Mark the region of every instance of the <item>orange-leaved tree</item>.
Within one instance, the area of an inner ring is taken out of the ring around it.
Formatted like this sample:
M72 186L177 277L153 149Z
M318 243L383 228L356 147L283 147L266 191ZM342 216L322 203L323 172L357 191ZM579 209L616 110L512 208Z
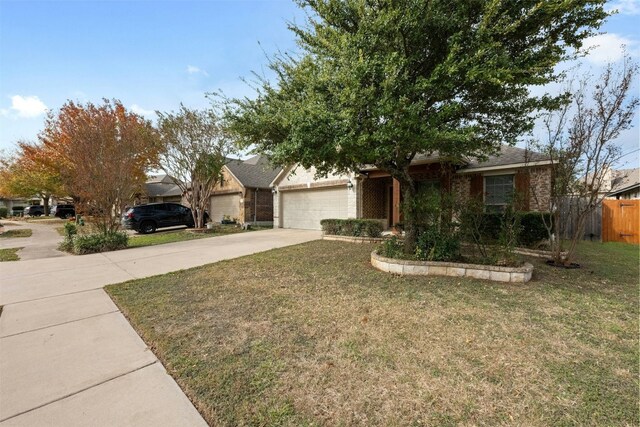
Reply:
M64 194L60 178L56 171L48 166L44 152L41 146L27 141L18 141L18 151L12 156L5 157L0 160L0 193L6 196L29 198L36 197L42 200L46 216L49 209L48 203L51 196L59 196Z
M90 102L85 105L69 101L57 112L50 112L45 122L45 127L39 136L48 164L56 170L67 193L73 195L79 205L80 210L93 216L98 229L105 234L115 232L119 226L119 218L122 208L131 202L141 190L146 178L146 172L157 164L160 140L150 121L132 112L127 111L120 101L104 99L102 104L98 105Z

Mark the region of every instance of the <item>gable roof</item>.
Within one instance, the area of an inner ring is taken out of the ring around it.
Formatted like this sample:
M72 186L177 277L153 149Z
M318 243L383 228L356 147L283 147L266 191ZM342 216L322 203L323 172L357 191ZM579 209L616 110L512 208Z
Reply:
M463 167L464 170L471 170L483 168L502 167L527 163L544 162L549 161L549 157L544 154L521 148L502 144L500 148L500 151L494 155L489 156L486 160L471 159L468 164Z
M233 175L244 187L259 188L269 188L271 183L281 170L282 168L272 166L266 156L262 155L258 155L245 160L235 159L230 160L226 166Z
M634 168L632 169L625 169L621 170L613 171L614 176L612 180L612 187L609 193L612 195L627 191L636 187L640 185L640 168Z
M145 191L148 197L162 197L181 196L182 192L180 188L174 183L170 176L165 174L151 177L146 181L145 186Z

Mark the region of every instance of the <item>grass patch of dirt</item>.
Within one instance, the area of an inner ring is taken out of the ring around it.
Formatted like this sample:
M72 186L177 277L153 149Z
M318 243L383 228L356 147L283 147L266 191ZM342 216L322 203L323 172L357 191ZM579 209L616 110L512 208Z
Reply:
M8 230L1 234L0 233L0 238L22 238L31 237L32 235L32 230L30 229L15 229L11 230Z
M371 245L326 241L317 241L192 269L111 286L105 288L211 425L360 425L364 426L447 425L637 425L640 414L637 400L639 370L638 245L583 243L580 247L581 270L567 270L546 266L544 260L528 259L535 266L534 279L526 284L502 284L465 278L396 276L380 272L370 266Z
M20 258L17 253L20 250L24 248L7 248L5 249L0 249L0 262L11 261L18 261Z

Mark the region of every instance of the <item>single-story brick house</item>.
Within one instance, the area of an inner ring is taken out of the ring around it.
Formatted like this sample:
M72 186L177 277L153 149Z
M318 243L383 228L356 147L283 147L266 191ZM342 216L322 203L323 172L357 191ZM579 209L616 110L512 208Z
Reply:
M271 183L273 190L273 214L274 228L320 229L320 220L328 218L356 218L379 219L389 228L401 221L401 191L399 183L384 172L373 167L364 167L356 172L345 174L330 174L324 178L315 179L315 169L305 169L298 165L293 165L282 170ZM462 164L451 162L436 155L416 156L409 171L420 186L429 185L450 192L463 201L473 196L481 197L489 210L506 205L515 191L523 195L522 210L548 211L552 177L551 162L541 154L506 145L501 147L500 153L482 161L471 160Z
M240 223L248 223L269 226L273 224L273 198L270 184L279 173L282 168L274 168L269 162L267 157L259 155L245 160L231 159L223 169L223 181L216 186L211 197L209 214L212 222L221 222L225 216L234 219Z

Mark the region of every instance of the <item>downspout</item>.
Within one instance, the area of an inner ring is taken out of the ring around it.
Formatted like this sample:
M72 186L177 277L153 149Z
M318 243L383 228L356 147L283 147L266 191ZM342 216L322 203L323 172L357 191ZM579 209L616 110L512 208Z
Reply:
M257 204L258 190L259 190L256 186L254 197L254 225L256 224L257 220Z

